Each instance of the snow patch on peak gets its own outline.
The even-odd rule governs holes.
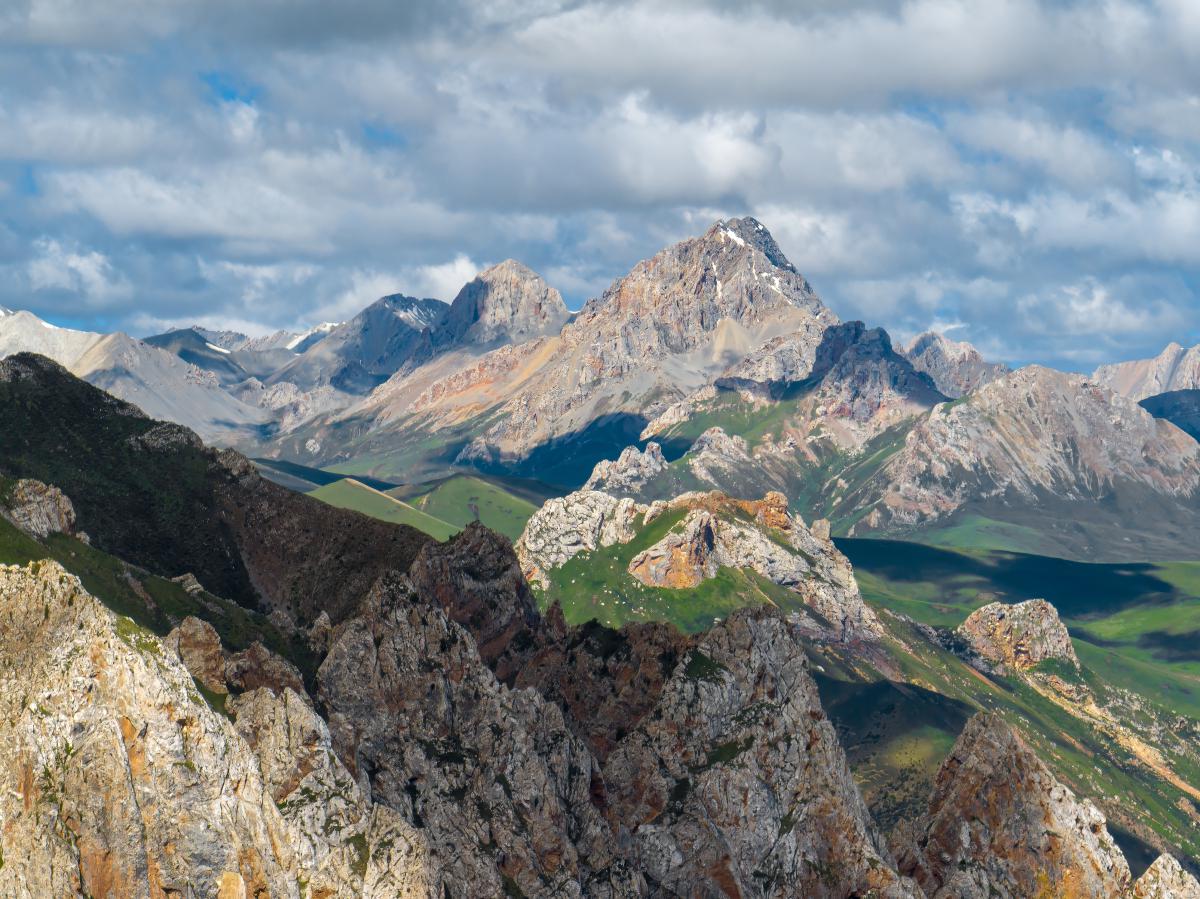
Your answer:
[[[723,227],[720,232],[723,241],[727,238],[731,240],[739,246],[746,247],[746,241],[739,235],[733,231]]]
[[[285,346],[286,349],[293,350],[310,338],[319,334],[327,334],[331,332],[342,323],[337,322],[323,322],[293,337]]]

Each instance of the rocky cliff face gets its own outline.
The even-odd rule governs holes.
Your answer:
[[[644,517],[648,507],[639,505],[630,499],[621,499],[600,491],[585,489],[561,498],[551,498],[531,518],[516,545],[516,551],[526,577],[532,582],[547,586],[546,571],[559,567],[579,553],[630,541],[634,537],[636,520]]]
[[[517,261],[509,259],[481,272],[459,292],[452,303],[443,321],[435,330],[435,343],[442,345],[521,343],[537,337],[557,334],[570,315],[558,291],[548,285],[540,276]]]
[[[1064,661],[1078,669],[1079,663],[1066,628],[1062,623],[1054,606],[1042,599],[1036,599],[1012,605],[995,602],[976,609],[955,632],[984,663],[999,671],[1027,671],[1048,660],[1055,659]]]
[[[364,394],[384,381],[404,365],[429,359],[433,352],[432,331],[445,317],[448,305],[438,300],[393,295],[381,298],[351,319],[337,326],[328,335],[265,379],[267,384],[290,383],[305,391],[327,385],[349,394]]]
[[[0,567],[0,812],[5,827],[0,832],[0,893],[17,897],[86,896],[101,898],[205,895],[224,897],[271,896],[299,898],[301,883],[309,887],[308,896],[427,896],[423,839],[404,821],[365,802],[330,751],[323,725],[302,703],[264,693],[239,700],[257,719],[257,754],[231,722],[205,704],[183,666],[157,638],[107,611],[55,563],[35,563],[27,568]],[[310,802],[292,809],[287,801],[329,782],[344,802],[316,804],[326,826],[312,826]],[[279,766],[293,765],[292,776],[279,776]]]
[[[770,896],[918,895],[893,870],[875,835],[807,671],[801,629],[770,609],[743,610],[702,637],[689,638],[658,625],[640,625],[616,633],[594,625],[569,631],[554,617],[531,616],[511,575],[516,561],[479,527],[437,550],[428,549],[409,577],[381,580],[356,617],[335,629],[331,650],[318,675],[321,706],[328,709],[334,744],[369,795],[418,823],[429,844],[431,881],[438,894],[597,896],[711,895]],[[483,559],[472,575],[448,583],[434,574],[446,563],[455,570],[468,559]],[[480,651],[490,635],[512,628],[508,655]],[[512,689],[493,675],[504,668],[516,674]]]
[[[974,346],[966,342],[949,340],[943,333],[925,332],[915,338],[901,351],[917,370],[929,375],[940,392],[951,398],[959,398],[1008,373],[1009,368],[1003,364],[987,362]]]
[[[1189,873],[1185,871],[1174,857],[1167,855],[1162,855],[1147,869],[1134,885],[1132,894],[1133,899],[1200,899],[1200,883]]]
[[[654,709],[609,756],[603,768],[609,819],[629,827],[635,862],[663,895],[788,896],[832,897],[850,895],[915,896],[914,889],[897,878],[871,831],[859,793],[847,776],[845,760],[830,724],[825,718],[801,651],[798,632],[772,611],[741,610],[702,638],[679,663]]]
[[[666,471],[669,466],[658,443],[649,442],[644,451],[634,446],[626,447],[615,461],[603,460],[596,465],[584,486],[584,490],[603,491],[615,496],[640,493],[645,486]]]
[[[872,509],[860,529],[906,526],[942,519],[968,504],[1001,499],[1011,505],[1041,505],[1045,502],[1091,502],[1100,497],[1136,496],[1143,505],[1158,502],[1164,512],[1162,535],[1173,529],[1167,519],[1183,514],[1200,485],[1200,445],[1169,423],[1157,420],[1133,402],[1084,377],[1031,365],[989,384],[958,403],[939,405],[909,431],[904,445],[865,485],[847,499],[849,504]]]
[[[59,489],[32,479],[19,479],[7,485],[0,484],[0,515],[7,519],[20,529],[34,537],[43,538],[55,533],[76,534],[76,514],[70,499]]]
[[[1175,390],[1152,396],[1140,401],[1139,405],[1156,418],[1168,421],[1175,425],[1195,439],[1200,440],[1200,390]]]
[[[1156,358],[1100,366],[1093,375],[1094,379],[1107,386],[1113,391],[1136,401],[1170,391],[1200,389],[1200,346],[1185,348],[1172,341]]]
[[[985,899],[989,897],[1123,897],[1130,886],[1130,874],[1126,860],[1108,832],[1104,816],[1087,800],[1080,801],[1059,781],[996,713],[980,713],[970,720],[938,773],[926,818],[900,839],[897,855],[901,871],[912,876],[931,899]]]
[[[946,399],[935,387],[933,381],[892,348],[889,336],[882,329],[867,329],[861,321],[826,326],[818,333],[803,333],[769,341],[685,399],[669,407],[647,425],[642,437],[677,435],[692,420],[709,414],[759,421],[771,413],[779,422],[771,435],[757,435],[759,445],[766,444],[766,436],[792,445],[792,467],[812,462],[814,458],[834,452],[853,455],[879,434],[919,415]]]

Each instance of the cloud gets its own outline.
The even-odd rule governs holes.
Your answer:
[[[754,0],[485,0],[213,2],[18,0],[0,11],[0,142],[0,305],[25,307],[68,324],[144,332],[161,324],[238,322],[243,331],[293,327],[350,315],[382,294],[400,292],[450,299],[485,261],[516,257],[544,273],[575,308],[667,243],[701,232],[718,216],[756,214],[835,311],[907,335],[940,323],[1009,360],[1071,365],[1096,352],[1122,357],[1154,351],[1154,341],[1191,338],[1200,315],[1200,54],[1200,16],[1191,0]]]
[[[30,288],[34,291],[61,291],[80,295],[90,305],[103,306],[115,300],[128,297],[131,293],[131,286],[114,268],[107,257],[95,250],[69,249],[54,239],[42,238],[35,242],[35,256],[27,264],[27,275]]]

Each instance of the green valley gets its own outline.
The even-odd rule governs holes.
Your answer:
[[[380,520],[413,526],[438,540],[446,540],[461,529],[453,524],[439,519],[400,500],[374,489],[352,478],[344,478],[311,491],[308,495],[336,507],[356,511]]]

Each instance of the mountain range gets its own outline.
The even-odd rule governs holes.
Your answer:
[[[41,352],[148,413],[194,428],[201,436],[258,457],[418,484],[465,470],[538,479],[560,494],[584,485],[597,464],[654,441],[664,452],[666,486],[641,485],[639,498],[666,495],[677,485],[726,490],[748,499],[779,489],[800,513],[828,517],[836,534],[911,536],[982,527],[1010,546],[1050,543],[1056,552],[1087,560],[1189,557],[1199,549],[1194,441],[1200,356],[1173,343],[1157,359],[1101,367],[1089,378],[988,362],[971,345],[928,332],[897,348],[883,330],[838,320],[790,263],[761,222],[729,219],[646,260],[573,315],[543,278],[512,259],[478,273],[449,304],[397,295],[385,296],[345,322],[257,338],[194,327],[138,340],[55,328],[22,311],[0,317],[0,353]],[[1151,535],[1127,527],[1128,522],[1150,514],[1164,525]]]
[[[143,339],[58,328],[26,312],[0,311],[0,895],[104,897],[341,897],[1083,897],[1200,899],[1200,702],[1194,697],[1200,626],[1200,356],[1173,344],[1157,359],[1102,367],[1090,375],[988,362],[973,346],[930,332],[898,344],[885,330],[835,316],[757,220],[727,219],[646,259],[574,314],[542,277],[512,259],[481,271],[449,302],[389,294],[346,321],[259,337],[193,325]]]

